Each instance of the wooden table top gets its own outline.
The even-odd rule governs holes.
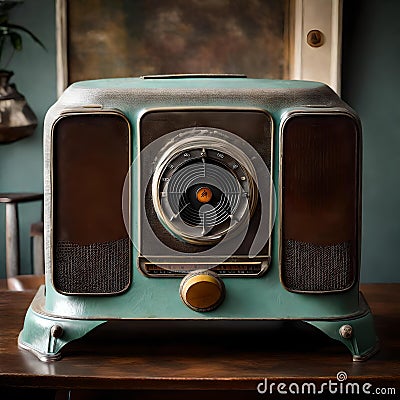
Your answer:
[[[369,382],[376,386],[400,388],[400,326],[399,321],[400,299],[400,284],[370,284],[361,286],[374,314],[377,332],[381,342],[381,351],[368,361],[355,363],[344,345],[330,339],[312,327],[298,322],[278,322],[234,323],[210,325],[198,322],[188,326],[177,322],[173,323],[138,322],[129,324],[121,322],[95,330],[79,341],[69,345],[62,360],[51,363],[43,363],[30,353],[17,348],[17,337],[22,327],[25,313],[34,295],[33,291],[19,292],[0,290],[0,387],[20,387],[101,389],[150,390],[249,390],[255,392],[258,384],[266,378],[271,382],[321,382],[328,379],[336,379],[337,372],[344,371],[348,376],[348,381]]]

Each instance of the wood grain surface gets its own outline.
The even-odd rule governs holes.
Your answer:
[[[143,394],[139,398],[150,398],[147,391],[183,391],[173,398],[179,398],[189,391],[209,391],[219,398],[227,391],[231,393],[230,398],[242,398],[244,389],[247,393],[246,398],[257,395],[256,386],[266,378],[271,382],[323,382],[329,379],[336,379],[336,375],[340,370],[346,372],[350,382],[368,382],[375,386],[400,389],[400,327],[399,322],[400,284],[369,284],[361,287],[374,313],[377,332],[381,342],[380,352],[367,362],[352,363],[351,355],[343,345],[328,338],[316,329],[300,322],[247,322],[211,323],[203,321],[189,323],[173,322],[123,322],[111,323],[92,332],[82,339],[69,345],[60,361],[51,363],[40,362],[35,356],[17,347],[17,338],[23,324],[25,312],[34,295],[34,291],[14,292],[0,289],[0,393],[4,394],[36,388],[57,390],[59,397],[67,389],[90,389],[92,393],[105,393],[109,390],[134,391]],[[155,393],[151,398],[158,398]]]

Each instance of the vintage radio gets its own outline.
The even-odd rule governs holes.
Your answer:
[[[268,320],[285,319],[305,321],[348,346],[355,360],[366,359],[376,351],[377,342],[370,310],[359,290],[361,211],[361,127],[357,115],[327,86],[315,82],[254,79],[233,75],[175,75],[79,82],[69,87],[47,114],[44,131],[45,187],[45,249],[46,283],[38,292],[29,309],[18,345],[33,352],[42,360],[58,360],[64,345],[83,336],[94,328],[111,320],[194,320]]]

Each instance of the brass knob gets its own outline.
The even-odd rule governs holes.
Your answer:
[[[213,310],[220,305],[224,298],[225,292],[224,284],[217,274],[208,270],[197,270],[185,276],[180,285],[180,295],[184,303],[190,308],[196,311],[204,312]]]

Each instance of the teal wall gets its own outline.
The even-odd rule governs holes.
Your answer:
[[[45,44],[47,51],[43,50],[27,36],[23,34],[23,52],[17,52],[8,68],[15,72],[12,81],[16,84],[19,91],[24,94],[28,102],[38,117],[39,123],[33,136],[14,143],[0,146],[0,192],[43,192],[42,126],[44,115],[49,107],[56,99],[56,60],[55,27],[55,0],[25,0],[24,4],[15,7],[10,13],[10,21],[28,28]],[[28,203],[20,206],[21,246],[21,263],[23,272],[28,272],[31,264],[30,255],[30,240],[29,235],[30,223],[40,220],[40,203]],[[4,205],[0,204],[0,277],[4,276],[5,270],[5,224],[4,219],[5,209]]]
[[[344,0],[343,63],[343,98],[360,114],[364,129],[363,207],[363,258],[362,281],[367,282],[400,282],[400,267],[396,250],[400,244],[400,181],[398,177],[400,164],[400,131],[400,102],[396,96],[400,86],[400,25],[397,20],[400,10],[400,2],[393,0],[376,0],[356,1]],[[24,43],[24,51],[15,56],[10,67],[15,73],[14,81],[19,89],[26,97],[37,115],[40,123],[33,137],[8,145],[0,145],[0,192],[13,191],[43,191],[42,144],[41,131],[45,111],[56,99],[55,4],[55,0],[25,0],[24,4],[14,9],[11,15],[11,20],[32,30],[46,45],[47,53],[26,37]],[[38,205],[23,205],[20,212],[21,226],[21,240],[23,272],[28,272],[30,261],[29,226],[38,219],[40,212]],[[5,256],[4,207],[0,205],[0,276],[4,276]]]
[[[354,1],[344,0],[344,11],[342,87],[342,97],[359,113],[363,126],[364,157],[363,162],[363,202],[362,281],[381,282],[400,281],[400,259],[398,254],[400,245],[400,104],[399,96],[400,86],[400,25],[398,17],[400,13],[400,2],[396,0],[382,0]]]

